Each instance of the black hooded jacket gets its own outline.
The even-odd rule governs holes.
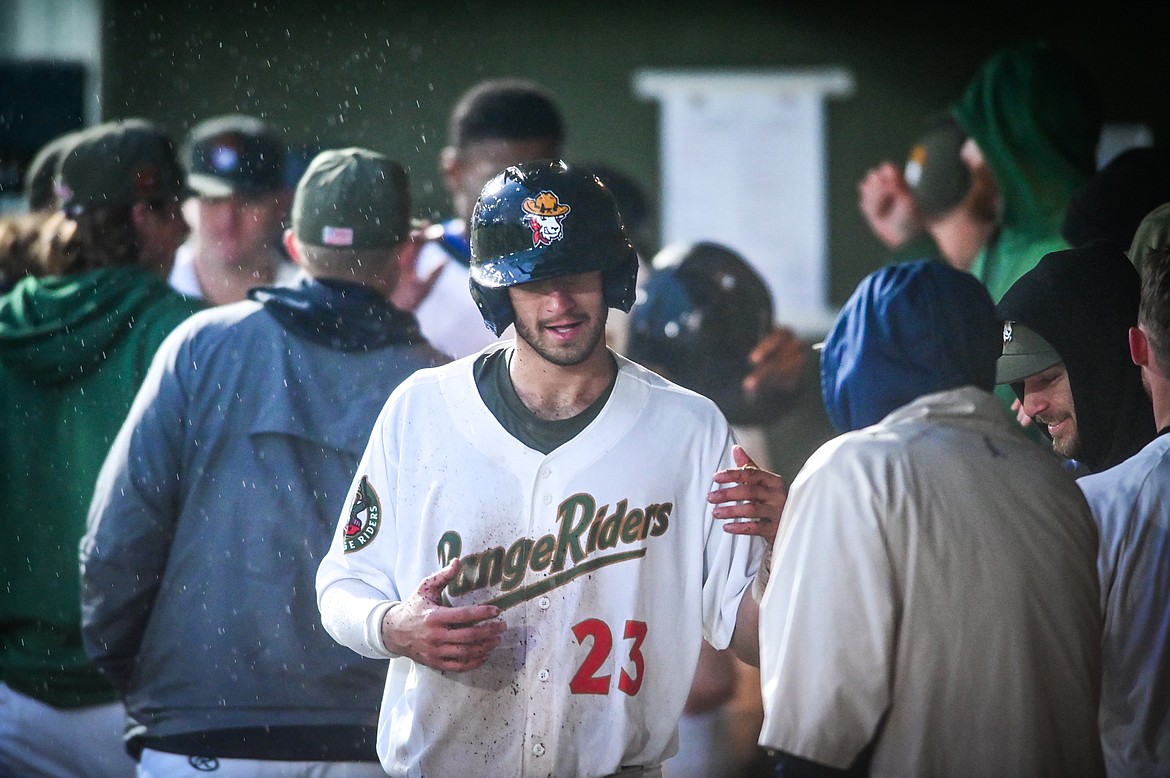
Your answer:
[[[1065,365],[1072,393],[1080,445],[1078,460],[1095,472],[1112,467],[1138,452],[1156,433],[1151,401],[1143,389],[1140,370],[1129,357],[1128,328],[1136,325],[1140,296],[1140,277],[1123,253],[1099,243],[1085,247],[1049,253],[1006,292],[996,309],[1001,319],[1018,322],[1035,331],[1053,346]],[[1017,396],[1022,396],[1022,384],[1012,384]]]

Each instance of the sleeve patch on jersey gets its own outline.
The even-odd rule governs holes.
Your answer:
[[[380,502],[367,476],[363,476],[358,484],[350,511],[348,521],[344,528],[344,552],[349,553],[360,550],[370,543],[376,535],[380,526],[381,514]]]

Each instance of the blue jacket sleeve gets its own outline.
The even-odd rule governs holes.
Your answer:
[[[186,394],[177,367],[193,364],[182,326],[162,343],[100,472],[88,518],[87,532],[81,543],[81,587],[83,644],[89,659],[123,692],[131,680],[137,655],[164,572],[179,513],[182,472],[181,449],[185,425]]]

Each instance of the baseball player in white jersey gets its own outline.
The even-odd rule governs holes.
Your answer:
[[[677,725],[698,657],[700,636],[757,664],[756,602],[748,592],[779,519],[786,491],[779,477],[752,467],[714,403],[612,353],[604,343],[607,307],[629,310],[637,264],[608,191],[590,173],[558,161],[519,164],[496,176],[483,190],[472,219],[472,293],[493,332],[515,322],[517,337],[441,368],[417,372],[393,393],[375,426],[332,545],[318,572],[317,591],[324,625],[334,638],[365,656],[391,658],[379,725],[378,753],[391,776],[557,776],[660,775],[660,763],[677,749]]]

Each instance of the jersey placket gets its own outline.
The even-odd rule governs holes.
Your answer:
[[[522,671],[525,680],[523,693],[526,700],[524,746],[522,750],[524,763],[523,775],[553,774],[553,767],[556,763],[556,712],[561,708],[557,684],[567,684],[567,680],[557,678],[552,663],[555,643],[567,627],[554,617],[558,609],[552,608],[553,592],[545,592],[523,603],[525,658]],[[536,470],[531,494],[529,536],[535,538],[549,533],[558,538],[557,504],[563,497],[564,485],[554,475],[554,470],[547,456]],[[544,576],[554,575],[556,571],[546,570]]]

